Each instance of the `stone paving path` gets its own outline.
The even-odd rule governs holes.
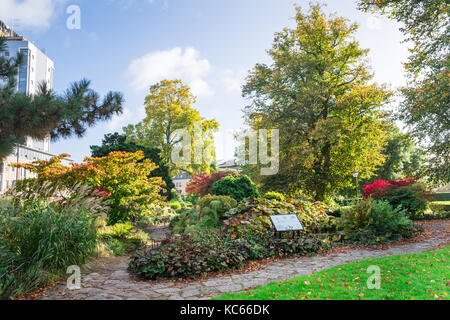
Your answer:
[[[171,232],[168,227],[167,225],[159,225],[157,226],[149,227],[143,230],[147,233],[148,233],[151,239],[158,241],[166,239],[170,236]]]
[[[97,300],[109,299],[122,300],[155,300],[208,299],[227,292],[235,292],[276,281],[288,279],[301,275],[306,275],[341,264],[368,258],[405,254],[418,253],[432,250],[441,245],[450,243],[450,219],[434,224],[430,224],[433,231],[431,238],[419,242],[397,245],[387,249],[350,249],[337,253],[332,253],[324,256],[306,257],[298,257],[270,263],[262,266],[259,270],[246,273],[232,275],[185,283],[180,281],[170,282],[144,281],[137,280],[131,277],[127,270],[128,258],[108,258],[100,259],[91,272],[85,272],[82,277],[82,288],[78,290],[69,290],[62,286],[57,287],[41,299],[59,300],[64,299]]]

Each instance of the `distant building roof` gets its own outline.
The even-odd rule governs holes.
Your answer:
[[[238,169],[238,167],[235,160],[234,159],[232,160],[228,160],[218,165],[218,168],[223,169]]]
[[[173,178],[173,180],[183,180],[190,179],[191,177],[190,175],[186,173],[181,173],[183,174],[178,175]]]

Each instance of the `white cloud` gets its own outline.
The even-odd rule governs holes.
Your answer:
[[[114,131],[119,129],[131,120],[131,118],[132,114],[130,110],[124,107],[122,115],[114,115],[112,119],[108,122],[107,126],[110,131]]]
[[[143,90],[160,81],[166,79],[171,80],[176,79],[180,79],[186,83],[191,87],[193,93],[198,96],[211,96],[215,93],[205,79],[211,69],[209,61],[205,59],[201,59],[198,51],[194,48],[188,46],[184,51],[178,47],[173,49],[165,51],[160,51],[152,52],[140,58],[133,60],[129,66],[128,71],[129,76],[133,79],[130,85],[136,90]]]
[[[164,9],[168,9],[169,3],[169,1],[167,0],[160,0],[157,2],[160,2],[163,8]],[[156,3],[157,1],[155,0],[148,0],[149,3],[152,4]]]
[[[22,0],[24,1],[16,0],[1,0],[0,19],[12,27],[19,29],[46,29],[50,27],[50,22],[56,10],[56,7],[66,2],[66,0]]]
[[[227,92],[232,93],[239,93],[241,92],[241,88],[244,83],[244,80],[246,76],[246,72],[243,70],[234,71],[230,69],[225,69],[222,74],[221,81],[223,85],[224,85]]]
[[[143,105],[138,108],[134,112],[128,108],[124,108],[122,114],[113,116],[113,118],[107,123],[107,127],[109,131],[116,131],[127,125],[131,123],[136,123],[141,120],[146,116],[145,110],[145,106]]]

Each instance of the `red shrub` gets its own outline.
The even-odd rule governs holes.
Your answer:
[[[205,173],[201,173],[194,175],[186,188],[186,191],[191,194],[196,194],[202,196],[209,194],[212,187],[214,183],[229,175],[235,176],[237,172],[231,171],[219,171],[213,173],[209,175]]]
[[[202,191],[202,187],[206,182],[209,176],[207,173],[202,172],[192,176],[190,181],[186,188],[186,192],[190,194],[196,194],[201,195]]]
[[[96,196],[98,196],[109,197],[111,194],[108,189],[99,187],[100,186],[96,186],[95,188],[95,192],[94,192]]]
[[[400,180],[395,180],[393,181],[389,181],[390,186],[391,185],[403,187],[401,186],[408,186],[410,183],[408,181]]]
[[[368,198],[369,197],[374,193],[376,193],[382,190],[390,184],[386,181],[381,179],[377,180],[375,180],[372,184],[366,185],[363,188],[363,194],[364,198]]]
[[[364,198],[367,198],[375,194],[381,193],[386,190],[387,186],[393,186],[402,187],[407,186],[417,181],[417,179],[413,177],[407,177],[402,180],[400,180],[386,181],[381,179],[377,180],[375,180],[372,184],[366,185],[363,188],[363,194]]]

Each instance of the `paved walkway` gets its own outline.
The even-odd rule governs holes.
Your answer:
[[[70,291],[62,286],[57,287],[41,299],[71,299],[92,300],[115,299],[142,300],[153,299],[157,300],[178,299],[207,299],[228,292],[235,292],[276,281],[288,279],[301,275],[306,275],[341,264],[368,258],[415,253],[419,253],[432,250],[441,245],[450,243],[450,219],[436,223],[426,223],[428,231],[432,233],[431,237],[419,242],[396,245],[387,249],[350,249],[322,256],[293,258],[266,264],[256,271],[190,282],[175,281],[171,282],[143,281],[137,280],[131,277],[127,270],[128,258],[109,258],[101,259],[93,270],[82,275],[82,289]]]

